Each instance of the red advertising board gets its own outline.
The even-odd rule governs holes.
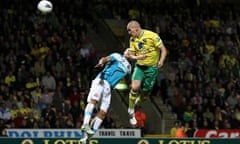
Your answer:
[[[194,135],[194,137],[203,138],[240,138],[240,129],[232,130],[227,130],[229,129],[223,130],[225,129],[219,130],[210,130],[200,129],[196,131]]]

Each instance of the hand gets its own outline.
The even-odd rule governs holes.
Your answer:
[[[95,68],[102,67],[104,66],[104,62],[106,58],[102,57],[98,62],[99,63],[95,65]]]
[[[160,68],[165,64],[163,62],[159,61],[158,64],[158,68]]]
[[[124,51],[124,55],[126,58],[130,58],[130,52],[128,50],[130,49],[128,48]]]
[[[145,55],[139,55],[138,57],[137,55],[137,60],[144,60],[148,57]]]
[[[103,67],[105,65],[101,63],[99,63],[95,65],[95,68],[99,67]]]

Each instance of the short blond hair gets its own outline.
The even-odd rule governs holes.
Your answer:
[[[131,27],[137,28],[141,28],[140,23],[138,21],[134,20],[133,20],[129,22],[127,26],[128,28],[130,27],[133,28]]]

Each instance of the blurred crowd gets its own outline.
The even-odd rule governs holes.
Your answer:
[[[239,53],[240,47],[240,15],[233,5],[225,2],[213,3],[195,3],[195,1],[183,1],[125,0],[121,1],[113,0],[84,2],[84,0],[74,0],[70,2],[63,0],[53,1],[54,11],[48,14],[41,14],[36,8],[37,0],[31,3],[27,0],[20,0],[16,1],[1,1],[0,18],[0,105],[0,116],[1,130],[5,128],[77,128],[81,126],[86,99],[91,80],[94,75],[94,66],[98,58],[94,48],[88,38],[87,25],[92,22],[88,12],[89,2],[102,18],[133,19],[139,20],[144,28],[150,29],[159,33],[169,51],[168,59],[164,68],[160,70],[152,95],[161,96],[166,104],[170,105],[178,120],[192,128],[217,129],[233,129],[240,128],[240,69],[239,65],[240,57]],[[106,128],[115,127],[114,122],[109,115],[104,125]]]
[[[160,90],[160,93],[165,103],[171,105],[173,112],[176,113],[177,119],[191,128],[198,129],[240,129],[240,123],[240,69],[239,65],[240,57],[239,53],[240,47],[240,43],[239,39],[240,33],[240,21],[239,12],[235,9],[233,5],[226,3],[212,3],[214,4],[202,5],[195,4],[188,8],[183,6],[181,7],[174,7],[175,11],[163,14],[159,22],[160,30],[160,34],[165,41],[167,46],[169,49],[169,67],[166,68],[166,71],[160,71],[157,84]]]
[[[79,128],[82,124],[83,115],[86,102],[86,97],[88,93],[91,80],[95,74],[93,67],[98,59],[96,52],[88,37],[87,26],[91,21],[91,17],[87,15],[86,5],[83,1],[73,0],[70,5],[67,1],[61,0],[57,1],[52,1],[55,10],[50,13],[42,14],[36,8],[38,1],[18,0],[20,1],[1,1],[0,8],[0,93],[0,131],[4,132],[4,128]],[[109,128],[109,125],[113,126],[112,118],[109,115],[103,125]]]

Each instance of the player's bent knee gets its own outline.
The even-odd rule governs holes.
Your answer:
[[[139,90],[141,86],[141,82],[140,81],[136,81],[136,80],[132,82],[131,86],[131,90],[135,92],[139,91]]]
[[[102,119],[104,119],[106,115],[106,114],[107,113],[102,110],[101,109],[98,113],[98,117]]]
[[[95,106],[97,104],[97,100],[91,99],[90,103],[94,104]]]

